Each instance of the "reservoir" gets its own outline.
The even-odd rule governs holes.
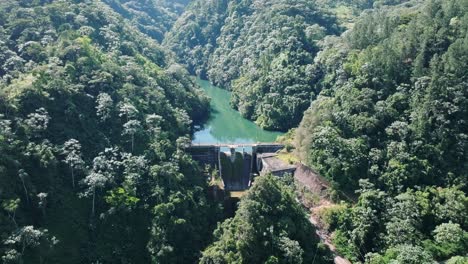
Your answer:
[[[227,90],[211,85],[208,81],[197,79],[197,82],[205,92],[211,99],[211,115],[208,121],[199,130],[194,133],[194,137],[192,143],[197,144],[236,144],[249,143],[274,142],[278,136],[283,134],[280,132],[267,131],[262,129],[253,122],[246,119],[241,116],[240,113],[231,108],[229,103],[231,94]]]

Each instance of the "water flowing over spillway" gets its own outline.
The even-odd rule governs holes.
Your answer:
[[[241,116],[240,113],[231,108],[229,104],[231,93],[228,91],[212,85],[208,81],[197,79],[197,82],[211,99],[211,105],[212,111],[210,119],[208,121],[199,131],[195,132],[194,137],[192,142],[195,144],[219,144],[217,143],[236,144],[262,142],[274,142],[278,136],[282,135],[282,133],[263,130],[253,122],[246,119]]]

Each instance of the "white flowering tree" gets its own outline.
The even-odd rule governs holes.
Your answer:
[[[113,101],[109,94],[105,93],[100,93],[97,98],[96,103],[96,113],[99,118],[103,122],[107,120],[111,117],[113,106]]]
[[[64,162],[69,165],[70,171],[71,171],[72,183],[73,188],[75,188],[75,170],[80,169],[83,167],[84,163],[81,153],[81,145],[78,141],[74,139],[70,139],[64,143],[63,150],[63,154],[65,155],[65,159]]]
[[[36,229],[32,226],[24,226],[17,230],[4,241],[4,245],[9,248],[3,256],[2,255],[2,260],[6,263],[24,263],[23,257],[26,251],[36,248],[42,245],[47,246],[53,246],[58,243],[58,240],[54,237],[49,236],[47,229]]]
[[[86,189],[82,195],[83,197],[87,197],[91,196],[92,198],[92,215],[94,218],[95,212],[95,205],[96,191],[101,188],[105,187],[106,183],[108,182],[108,178],[104,175],[100,173],[92,171],[83,181],[83,182],[86,187]]]
[[[134,148],[135,135],[141,130],[141,122],[137,120],[131,119],[133,120],[130,120],[123,125],[124,129],[123,130],[122,135],[125,135],[130,136],[131,142],[131,150],[133,154]]]
[[[42,192],[38,194],[37,193],[37,198],[39,199],[38,203],[38,207],[42,210],[43,216],[45,216],[45,210],[47,205],[47,201],[48,193],[44,193]]]
[[[43,108],[39,108],[33,113],[29,114],[25,120],[24,119],[24,124],[26,128],[27,133],[32,137],[46,130],[49,124],[51,118],[50,117],[47,111]]]

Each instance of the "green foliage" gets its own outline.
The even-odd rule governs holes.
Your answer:
[[[327,230],[334,230],[342,224],[344,223],[344,217],[347,213],[345,212],[349,210],[349,208],[345,205],[347,204],[340,204],[338,205],[328,206],[320,209],[319,213],[318,211],[318,216],[321,222]]]
[[[121,207],[119,206],[130,208],[134,207],[139,201],[140,199],[136,197],[130,196],[124,188],[119,187],[117,188],[109,191],[107,196],[104,198],[107,203],[111,206],[114,207]]]
[[[191,0],[147,0],[143,1],[121,0],[102,0],[125,18],[131,21],[131,24],[138,28],[142,32],[161,43],[164,38],[164,34],[170,29],[177,18],[182,12],[184,10],[185,6],[189,4]]]
[[[451,258],[445,263],[448,264],[462,264],[467,262],[468,261],[468,257],[458,256],[456,256]]]
[[[438,225],[433,232],[434,236],[434,240],[427,240],[423,242],[425,249],[426,247],[430,253],[438,259],[446,259],[452,256],[466,253],[466,249],[468,245],[468,233],[461,228],[459,224],[455,224],[451,222]]]
[[[209,107],[208,101],[182,67],[173,64],[171,55],[145,34],[156,32],[145,23],[157,18],[162,31],[166,32],[186,1],[164,1],[164,6],[154,4],[162,1],[139,3],[131,1],[7,1],[0,3],[0,109],[0,205],[0,254],[5,262],[42,263],[120,263],[149,262],[152,258],[159,263],[190,263],[197,260],[200,251],[205,245],[217,218],[209,216],[213,203],[206,199],[206,179],[184,151],[171,143],[189,136],[191,123],[207,115]],[[157,252],[168,244],[174,253],[171,258]],[[50,238],[57,237],[59,243],[52,248]],[[165,216],[177,214],[176,224]],[[151,7],[146,15],[135,11]],[[188,224],[183,229],[177,224],[184,221]]]
[[[292,178],[259,177],[241,202],[235,216],[218,225],[213,242],[210,235],[221,215],[216,204],[208,199],[206,176],[186,152],[193,123],[208,116],[209,101],[196,86],[189,72],[233,91],[231,104],[244,116],[269,129],[288,130],[302,121],[295,133],[296,148],[301,159],[331,181],[335,193],[357,193],[356,201],[324,212],[322,218],[331,232],[338,252],[355,262],[378,263],[432,263],[436,260],[465,264],[468,245],[468,174],[468,101],[467,86],[468,52],[466,0],[429,1],[381,0],[260,1],[244,0],[175,0],[25,1],[3,0],[0,5],[0,236],[1,263],[195,263],[319,263],[332,262],[288,184]],[[234,164],[222,153],[223,176],[230,181],[243,163],[242,155],[236,154]],[[169,47],[188,70],[177,64]],[[352,28],[340,37],[332,36],[342,32],[342,27]]]
[[[315,257],[315,263],[329,263],[331,260],[324,249],[318,245],[318,239],[315,234],[314,229],[308,220],[303,208],[296,202],[293,191],[275,176],[267,175],[257,177],[253,186],[241,200],[239,207],[234,218],[227,220],[221,224],[215,232],[215,240],[203,253],[200,263],[311,263]]]
[[[315,96],[310,84],[311,80],[310,70],[314,57],[318,50],[317,44],[325,35],[339,33],[338,27],[333,16],[316,6],[313,1],[296,0],[292,1],[236,1],[195,1],[178,21],[165,40],[165,45],[174,50],[183,63],[188,65],[190,71],[202,77],[207,77],[212,83],[233,91],[231,105],[245,117],[254,121],[263,128],[275,130],[286,130],[298,124],[311,99]]]
[[[460,18],[466,18],[466,6],[459,1],[430,1],[426,3],[382,9],[366,13],[357,22],[353,30],[339,39],[326,39],[324,49],[315,61],[314,70],[317,79],[316,86],[323,96],[312,103],[296,133],[296,141],[301,155],[311,166],[315,167],[325,176],[335,182],[335,186],[349,186],[353,191],[359,178],[368,178],[379,186],[396,194],[415,185],[457,185],[466,186],[467,142],[465,137],[467,129],[465,122],[468,111],[466,101],[466,85],[465,58],[467,49],[466,40],[466,25],[461,25]]]
[[[226,0],[211,0],[207,1],[193,1],[187,10],[182,14],[174,25],[173,29],[169,31],[164,41],[164,45],[175,52],[179,61],[187,66],[190,72],[202,77],[206,77],[206,73],[209,55],[214,51],[216,44],[216,40],[219,35],[225,19],[226,19],[228,5],[230,1]]]
[[[313,68],[316,82],[315,88],[322,93],[306,112],[301,124],[296,131],[296,144],[302,159],[330,180],[336,190],[352,192],[357,189],[358,180],[364,178],[371,187],[360,191],[358,201],[349,211],[340,212],[339,221],[331,227],[335,228],[334,241],[339,251],[351,260],[372,263],[431,263],[435,260],[442,261],[454,256],[466,254],[465,236],[466,232],[466,201],[468,150],[467,131],[467,80],[466,67],[468,45],[466,32],[468,25],[466,1],[435,1],[414,2],[389,8],[375,9],[361,16],[351,31],[339,38],[327,38]]]
[[[393,248],[388,249],[383,256],[376,254],[369,254],[366,259],[366,263],[372,264],[381,263],[385,264],[388,263],[397,263],[420,264],[418,263],[425,264],[430,264],[434,263],[434,262],[430,254],[422,248],[418,246],[406,245],[400,245],[400,246]]]
[[[391,260],[411,258],[411,252],[431,256],[427,263],[432,263],[432,259],[445,260],[452,256],[466,254],[467,233],[466,228],[466,216],[465,212],[468,208],[467,197],[455,188],[435,188],[431,187],[418,191],[408,190],[394,197],[389,197],[385,192],[378,190],[369,182],[361,181],[361,189],[358,203],[349,210],[337,211],[338,215],[334,215],[335,224],[330,226],[335,231],[333,240],[339,252],[353,260],[362,260],[366,258],[368,263],[391,263]],[[457,214],[458,220],[447,219],[444,214],[436,208],[445,207],[452,205],[460,209]],[[451,192],[452,200],[444,199]],[[375,252],[386,252],[383,256]]]

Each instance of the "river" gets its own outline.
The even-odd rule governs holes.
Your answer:
[[[280,132],[267,131],[262,129],[253,122],[246,119],[241,116],[240,113],[231,108],[229,103],[231,94],[227,90],[211,85],[208,81],[197,79],[197,82],[205,92],[211,99],[211,116],[205,125],[194,133],[193,142],[195,144],[219,144],[217,143],[228,144],[230,143],[235,144],[265,142],[274,142],[278,136],[283,134]]]

